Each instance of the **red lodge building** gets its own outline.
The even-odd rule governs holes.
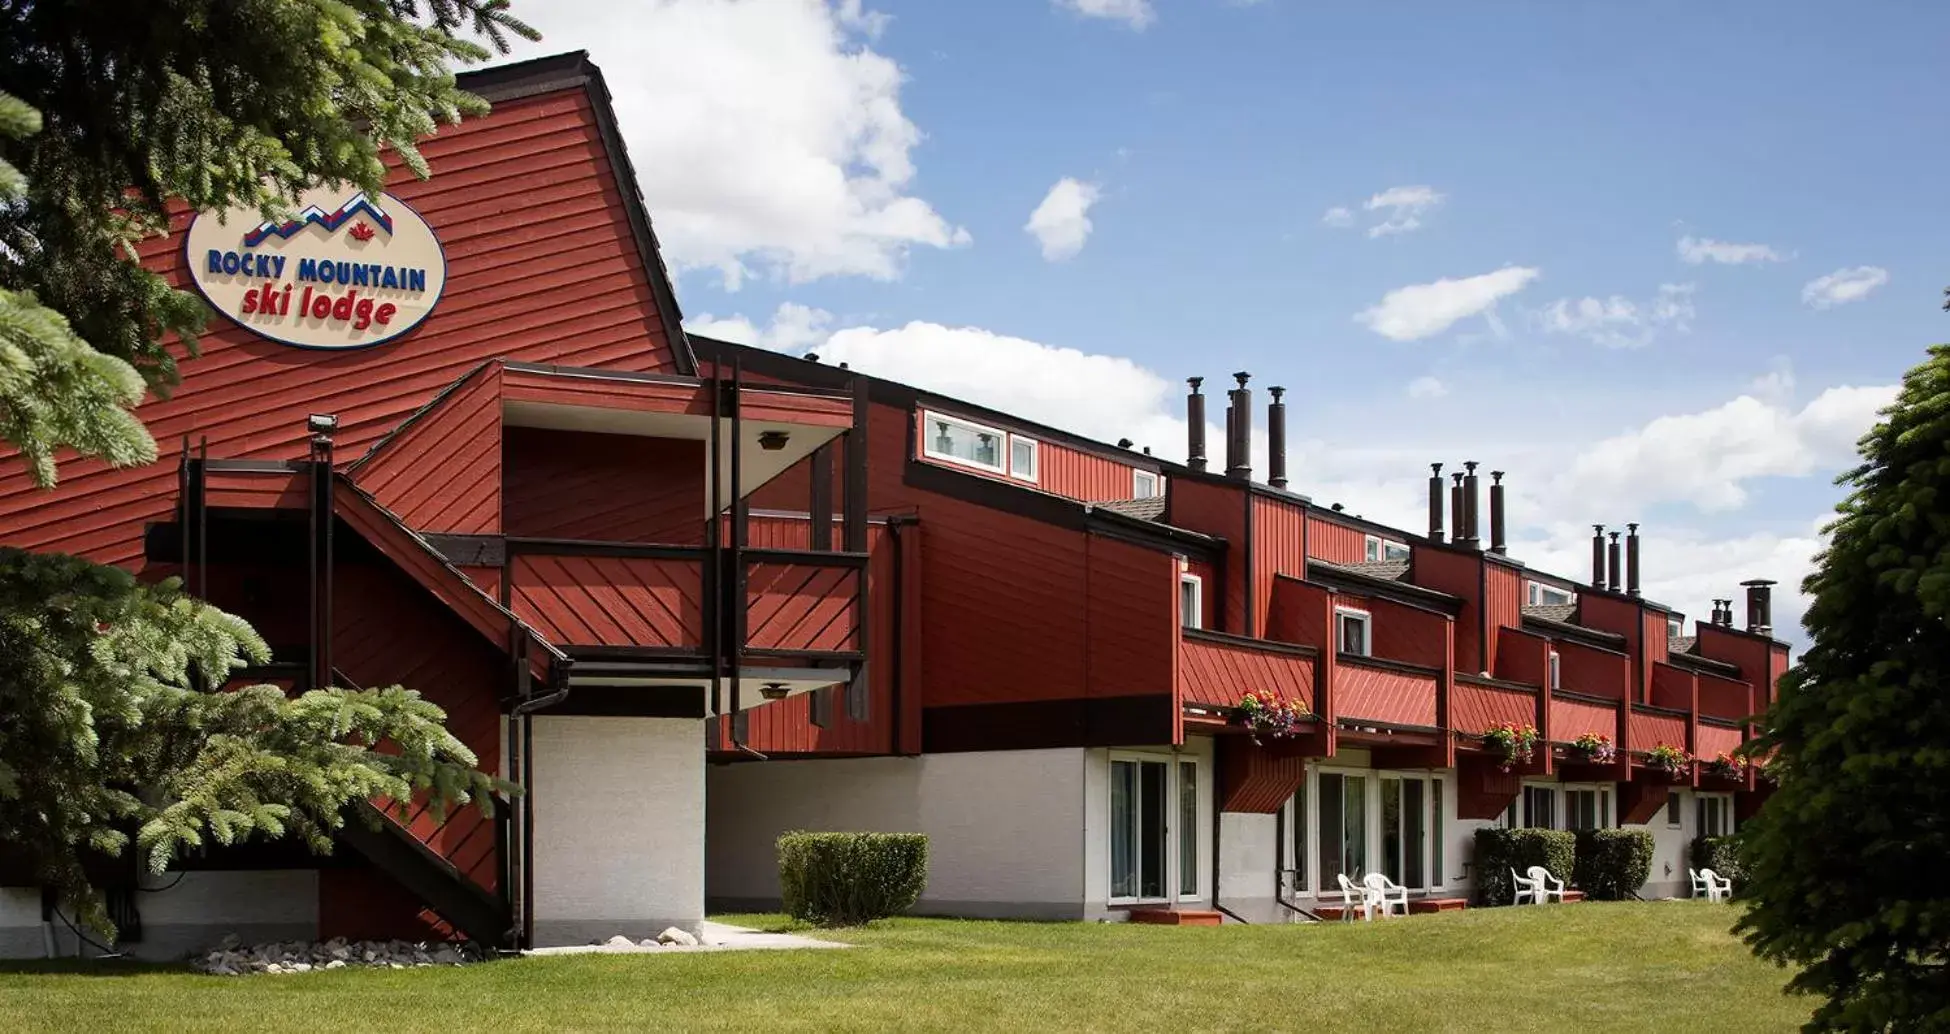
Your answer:
[[[447,710],[454,733],[524,793],[490,819],[474,809],[350,823],[330,857],[275,843],[207,851],[164,880],[113,885],[135,952],[169,956],[220,939],[453,936],[504,947],[568,944],[698,925],[708,909],[777,906],[776,835],[791,828],[920,831],[931,837],[924,913],[1025,918],[1149,918],[1168,910],[1281,923],[1340,901],[1337,877],[1383,871],[1431,909],[1470,897],[1474,830],[1487,826],[1648,827],[1659,845],[1645,896],[1686,893],[1686,842],[1750,815],[1766,786],[1706,764],[1746,740],[1789,660],[1769,625],[1769,582],[1748,582],[1746,621],[1736,627],[1731,600],[1696,624],[1640,593],[1638,536],[1597,528],[1588,578],[1542,572],[1505,552],[1502,473],[1434,469],[1427,529],[1410,533],[1315,504],[1287,483],[1282,389],[1261,412],[1245,373],[1225,390],[1225,439],[1206,457],[1206,389],[1191,380],[1184,464],[832,365],[687,334],[597,68],[574,53],[464,75],[494,111],[424,141],[430,181],[397,168],[381,197],[322,188],[289,223],[184,211],[142,260],[218,310],[175,395],[140,408],[165,458],[130,471],[70,459],[58,491],[36,491],[17,461],[0,468],[4,541],[168,576],[254,624],[277,655],[239,683],[415,687]],[[0,956],[43,952],[41,899],[34,887],[0,887]],[[1295,735],[1256,742],[1237,711],[1249,691],[1305,708]],[[1511,765],[1483,736],[1501,722],[1538,730],[1533,757]],[[1254,480],[1251,427],[1266,420],[1267,480]],[[1647,759],[1661,745],[1695,758],[1672,774]],[[1616,754],[1596,761],[1574,742],[1608,736]]]

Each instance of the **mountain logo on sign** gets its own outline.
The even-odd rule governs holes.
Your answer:
[[[286,240],[313,224],[321,226],[329,233],[335,233],[362,212],[390,234],[394,231],[392,218],[363,192],[353,194],[329,214],[315,205],[310,205],[301,211],[296,218],[280,223],[269,221],[262,222],[243,237],[244,247],[253,247],[274,236]],[[362,240],[371,238],[369,228],[365,234],[354,234]]]

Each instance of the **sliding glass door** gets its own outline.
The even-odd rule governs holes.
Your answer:
[[[1199,764],[1194,758],[1138,755],[1113,755],[1110,760],[1110,876],[1109,899],[1116,903],[1197,899],[1200,895],[1202,872],[1199,836],[1201,808]]]
[[[1318,886],[1323,894],[1338,890],[1338,877],[1343,874],[1357,883],[1367,870],[1368,861],[1367,798],[1368,778],[1363,775],[1323,772],[1318,776],[1319,828]]]
[[[1429,878],[1429,806],[1428,781],[1425,777],[1384,775],[1380,780],[1381,798],[1382,871],[1393,881],[1413,891],[1429,889],[1432,882]]]
[[[1433,773],[1316,770],[1282,809],[1282,821],[1286,831],[1280,853],[1285,887],[1325,898],[1338,898],[1340,875],[1358,883],[1369,872],[1378,872],[1412,892],[1431,892],[1443,888],[1443,781]]]

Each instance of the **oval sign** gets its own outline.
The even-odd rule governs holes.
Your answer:
[[[399,337],[425,320],[443,293],[446,271],[444,254],[430,226],[406,204],[387,192],[374,198],[351,186],[308,190],[300,198],[290,221],[265,223],[254,208],[196,215],[187,231],[185,248],[193,282],[217,310],[247,330],[275,341],[303,348],[341,350],[371,347]]]

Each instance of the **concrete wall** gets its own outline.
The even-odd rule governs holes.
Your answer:
[[[929,835],[929,879],[916,913],[989,917],[1077,919],[1085,915],[1086,755],[1082,749],[939,754],[920,757],[758,762],[713,766],[708,774],[707,892],[715,909],[775,909],[779,903],[776,838],[788,830],[918,832]]]
[[[535,940],[538,946],[579,944],[620,934],[636,939],[652,937],[672,925],[695,932],[704,917],[705,788],[702,723],[693,719],[537,716],[533,721],[534,869]]]
[[[1275,895],[1275,872],[1280,866],[1280,815],[1228,812],[1220,814],[1219,835],[1220,904],[1251,924],[1296,921],[1296,914],[1278,904]]]
[[[318,927],[318,880],[314,870],[182,873],[144,881],[151,891],[138,893],[135,903],[141,922],[141,940],[112,945],[116,950],[146,959],[173,960],[213,946],[231,933],[246,943],[315,938]],[[0,889],[0,958],[38,958],[45,954],[38,889]],[[79,947],[90,957],[100,953],[94,948],[80,945],[76,936],[58,917],[54,922],[56,954],[73,957]]]

